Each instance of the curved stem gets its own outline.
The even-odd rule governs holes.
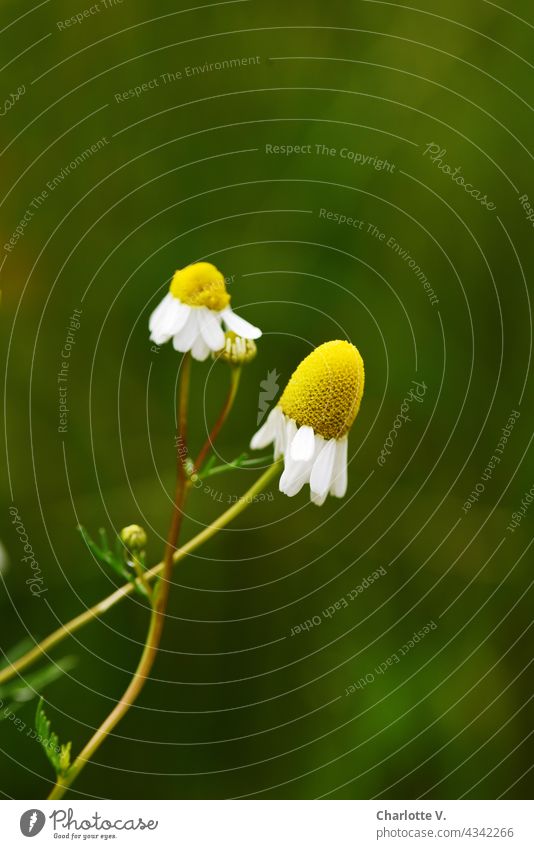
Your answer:
[[[56,799],[61,798],[103,740],[110,732],[133,702],[131,688],[141,683],[140,692],[151,666],[151,651],[154,645],[154,637],[158,635],[152,629],[157,627],[153,621],[144,652],[134,678],[123,698],[76,760],[66,776],[59,778],[49,798]],[[177,551],[172,558],[176,563],[211,538],[245,510],[280,470],[282,464],[278,461],[269,467],[241,498],[192,540]],[[165,565],[163,561],[147,573],[147,577],[154,577],[163,571]],[[133,590],[123,586],[124,593],[113,604]],[[106,609],[112,606],[109,598],[100,604],[107,604]],[[126,710],[121,711],[122,704],[126,704]]]
[[[151,582],[163,572],[164,560],[151,569],[138,576],[137,579],[121,587],[109,596],[58,628],[18,659],[10,663],[0,671],[0,685],[5,684],[37,661],[51,649],[92,621],[99,618],[124,598],[132,594],[138,584],[149,586]],[[233,367],[232,372],[230,389],[220,414],[194,464],[196,471],[200,469],[219,434],[232,408],[238,390],[241,373],[241,367]],[[203,534],[199,534],[174,553],[174,563],[179,562],[203,542]],[[187,456],[186,446],[179,443],[179,456],[184,462]]]
[[[134,592],[136,581],[132,581],[122,587],[84,612],[58,628],[27,653],[0,672],[0,684],[4,683],[23,671],[64,640],[91,622],[99,619],[113,607]],[[243,496],[242,499],[218,517],[216,521],[175,551],[173,559],[175,564],[184,559],[232,521],[240,511],[241,503],[248,501],[260,493],[279,468],[278,463],[271,466]],[[161,575],[164,564],[162,560],[144,574],[145,580],[149,583]]]
[[[219,434],[233,406],[239,386],[242,371],[242,367],[238,366],[232,367],[230,388],[227,396],[219,416],[215,423],[194,464],[194,468],[195,472],[199,473],[203,466],[211,449]]]
[[[170,591],[173,566],[177,543],[183,519],[183,510],[187,486],[187,477],[184,465],[188,455],[187,446],[187,423],[189,400],[191,368],[191,354],[187,353],[184,357],[180,383],[178,413],[178,440],[179,448],[177,466],[177,482],[170,527],[164,555],[162,577],[155,591],[149,627],[141,658],[129,684],[121,699],[93,735],[66,773],[58,778],[49,799],[60,799],[108,736],[136,701],[148,679],[156,658],[163,632]]]

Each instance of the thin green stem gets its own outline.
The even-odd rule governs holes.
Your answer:
[[[151,599],[151,589],[145,577],[145,570],[141,561],[137,554],[131,554],[132,559],[131,562],[136,575],[136,578],[143,588],[147,598]]]
[[[72,635],[91,622],[99,619],[123,599],[129,597],[135,590],[135,581],[131,581],[119,588],[113,593],[67,623],[62,625],[27,653],[0,672],[0,685],[10,680],[17,674],[22,672],[33,664],[68,637]],[[184,559],[212,537],[216,533],[228,525],[236,515],[235,509],[242,502],[238,502],[226,511],[212,524],[179,548],[176,552],[173,559],[175,564]],[[271,470],[279,468],[277,464],[270,467],[264,475],[258,479],[257,484],[244,494],[243,499],[250,499],[259,493],[275,473]],[[151,582],[161,575],[164,565],[162,561],[144,573],[147,582]]]
[[[153,595],[152,610],[148,632],[139,663],[123,696],[94,734],[65,774],[58,778],[49,799],[60,799],[106,739],[136,701],[149,677],[157,655],[163,632],[170,592],[175,553],[183,519],[183,511],[187,487],[187,479],[185,464],[188,455],[187,446],[187,430],[191,369],[191,354],[187,353],[184,357],[180,382],[178,409],[178,438],[179,448],[177,466],[177,482],[170,526],[163,563],[162,577]]]
[[[209,540],[236,518],[247,508],[264,489],[280,470],[281,465],[279,460],[268,468],[263,474],[241,498],[192,540],[175,552],[173,559],[175,563],[184,558],[191,552]],[[77,759],[65,777],[59,779],[49,799],[61,799],[66,791],[98,746],[88,752],[89,744]],[[124,597],[133,591],[130,585],[121,588],[122,595],[116,593],[100,604],[105,606],[98,615],[104,612]],[[146,577],[154,578],[164,570],[164,563],[162,562],[146,573]],[[152,635],[150,633],[147,642],[147,651],[151,641]],[[144,654],[141,663],[145,660]]]
[[[95,619],[99,619],[120,601],[133,593],[137,586],[144,583],[148,585],[162,573],[164,564],[163,560],[135,580],[126,584],[85,611],[59,627],[26,653],[0,671],[0,686],[6,683],[32,665],[65,639],[75,633]],[[195,462],[195,469],[200,468],[200,463],[204,464],[205,458],[220,432],[232,408],[239,386],[241,368],[233,368],[229,392],[220,415]],[[176,564],[203,543],[203,532],[192,539],[174,553],[173,559]],[[182,461],[179,465],[182,469],[187,456],[187,448],[178,441],[178,458]]]
[[[197,474],[200,473],[209,453],[213,446],[233,406],[238,390],[242,371],[242,367],[238,366],[234,366],[231,370],[231,379],[229,391],[218,418],[215,423],[194,464],[194,469]]]

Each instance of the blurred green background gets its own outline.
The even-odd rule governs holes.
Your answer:
[[[25,639],[31,643],[113,590],[118,580],[93,560],[76,532],[76,524],[113,533],[135,521],[148,528],[150,563],[160,560],[174,485],[175,392],[179,358],[170,346],[151,351],[146,323],[175,269],[198,259],[210,259],[230,278],[233,308],[265,330],[256,361],[246,369],[237,405],[217,447],[227,461],[245,450],[257,424],[261,383],[275,369],[281,390],[299,361],[316,345],[333,338],[349,338],[364,356],[367,381],[364,402],[351,436],[349,496],[316,509],[304,493],[290,501],[271,487],[274,499],[252,505],[237,522],[177,568],[162,652],[141,698],[76,783],[70,798],[369,798],[528,797],[532,791],[532,636],[532,508],[513,532],[506,529],[534,481],[532,454],[531,312],[528,291],[533,270],[532,228],[519,197],[532,197],[532,5],[516,0],[509,11],[490,2],[432,1],[419,10],[383,2],[231,2],[194,8],[168,1],[83,4],[50,0],[42,5],[4,2],[1,15],[2,98],[12,103],[0,119],[3,169],[0,274],[5,435],[0,536],[7,553],[0,604],[2,651]],[[139,656],[149,617],[140,599],[131,598],[55,650],[51,658],[77,657],[76,667],[43,690],[53,727],[78,752],[124,690]],[[39,746],[6,718],[0,721],[1,791],[6,798],[43,798],[50,790],[51,771]],[[210,362],[193,368],[191,442],[198,448],[227,391],[227,368]],[[188,506],[182,538],[193,535],[254,481],[259,472],[242,470],[214,479],[215,493],[195,492]],[[8,508],[18,509],[41,569],[46,593],[34,598]],[[67,433],[59,433],[58,377],[70,316],[82,310],[69,364]],[[414,379],[427,384],[424,402],[413,407],[383,468],[376,461]],[[349,605],[307,632],[291,637],[291,628],[316,616],[381,567],[386,573]],[[467,513],[462,507],[481,478],[513,410],[521,412],[504,452],[478,500]],[[446,151],[440,158],[496,206],[488,210],[424,154],[431,143]],[[430,621],[438,626],[382,676],[374,672]],[[269,153],[269,145],[311,145],[298,154]],[[439,302],[432,303],[409,258],[424,272]],[[30,727],[36,701],[21,705],[19,716]],[[27,211],[31,213],[15,246],[5,248]],[[100,148],[74,167],[68,164],[101,139]],[[347,697],[346,689],[366,675],[374,680]],[[208,64],[245,58],[255,61],[210,69]],[[336,223],[341,215],[363,224]],[[408,256],[387,245],[391,237]]]

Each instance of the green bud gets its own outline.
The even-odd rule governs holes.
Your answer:
[[[139,551],[145,549],[147,542],[147,536],[145,531],[140,525],[131,525],[122,529],[120,533],[120,537],[126,548],[131,551]]]
[[[215,359],[219,359],[232,365],[243,365],[252,361],[255,357],[257,353],[257,346],[253,340],[243,338],[228,330],[225,334],[225,344],[224,348],[213,354]]]

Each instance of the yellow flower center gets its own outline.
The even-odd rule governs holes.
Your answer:
[[[183,269],[176,271],[170,286],[170,293],[184,304],[193,307],[206,307],[215,311],[222,311],[230,304],[230,296],[226,289],[225,280],[220,271],[212,264],[205,262],[200,262],[188,266]]]
[[[292,376],[280,400],[279,405],[285,415],[294,420],[298,426],[311,426],[316,434],[327,440],[334,438],[339,440],[348,433],[360,408],[364,387],[364,366],[362,358],[356,347],[345,341],[332,341],[319,346],[300,364]]]

